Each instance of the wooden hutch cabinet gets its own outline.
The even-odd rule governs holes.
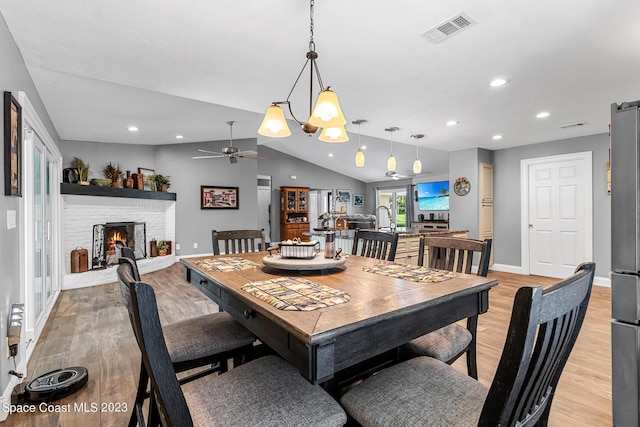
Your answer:
[[[310,231],[310,222],[308,216],[309,187],[281,187],[281,196],[280,203],[281,207],[280,222],[280,240],[286,240],[298,237],[303,241],[309,241],[310,236],[302,233]]]

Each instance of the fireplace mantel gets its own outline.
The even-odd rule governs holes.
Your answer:
[[[104,187],[93,185],[83,185],[66,183],[62,183],[60,188],[61,194],[82,195],[95,196],[112,197],[135,198],[159,200],[169,200],[176,201],[177,198],[176,193],[136,190],[138,189],[129,189],[108,187]]]

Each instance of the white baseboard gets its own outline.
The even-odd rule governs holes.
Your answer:
[[[14,389],[22,380],[12,375],[11,374],[8,384],[0,398],[0,422],[4,422],[7,418],[10,412],[5,410],[8,408],[11,403],[11,395]],[[26,361],[21,361],[17,369],[18,372],[26,373]]]
[[[490,271],[491,270],[510,273],[517,274],[524,274],[523,270],[521,266],[517,266],[502,264],[497,264],[497,263],[490,266],[489,267]]]
[[[490,268],[490,270],[509,273],[518,274],[525,274],[521,266],[517,266],[501,264],[493,264]],[[611,287],[611,281],[609,277],[605,277],[595,276],[594,279],[594,285],[606,287]]]

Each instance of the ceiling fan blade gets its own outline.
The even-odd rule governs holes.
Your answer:
[[[252,150],[245,150],[243,151],[239,151],[235,153],[235,155],[242,156],[256,156],[258,153],[256,151]]]
[[[198,149],[199,152],[207,153],[212,154],[221,155],[224,153],[209,151],[210,150]]]
[[[225,157],[225,155],[210,155],[208,156],[193,156],[192,159],[203,159],[218,158]]]
[[[267,159],[266,157],[256,156],[239,155],[238,157],[245,159],[261,160],[265,160]]]

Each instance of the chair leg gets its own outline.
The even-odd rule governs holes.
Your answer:
[[[141,409],[144,403],[144,400],[148,397],[147,390],[149,379],[148,375],[145,368],[143,361],[141,361],[139,379],[134,406],[132,409],[132,412],[128,427],[136,427],[140,423],[144,424],[144,420],[139,419],[142,413]]]
[[[472,339],[470,343],[468,348],[466,357],[467,361],[468,375],[473,378],[477,380],[478,379],[477,366],[476,338],[477,331],[478,315],[467,318],[467,327],[472,335]]]

